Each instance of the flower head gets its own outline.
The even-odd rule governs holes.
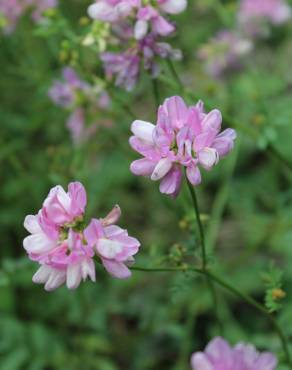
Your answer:
[[[23,245],[31,260],[41,265],[33,277],[33,282],[45,285],[45,289],[49,291],[57,288],[65,282],[69,290],[77,288],[82,280],[89,278],[95,282],[95,271],[94,256],[100,258],[103,265],[110,274],[118,278],[128,278],[131,274],[126,264],[134,262],[133,255],[139,251],[140,243],[134,238],[129,236],[127,231],[115,225],[122,213],[118,205],[103,219],[92,219],[87,228],[83,219],[86,203],[86,193],[82,184],[75,182],[69,184],[67,193],[60,185],[52,188],[37,215],[29,215],[25,217],[24,226],[31,234],[24,239]]]
[[[187,177],[191,184],[198,185],[201,181],[201,175],[199,166],[209,171],[215,165],[232,150],[234,141],[236,134],[233,129],[227,129],[220,133],[222,118],[220,111],[215,109],[208,113],[204,113],[203,103],[200,101],[194,106],[187,107],[182,98],[178,96],[174,96],[165,100],[158,110],[157,125],[151,123],[139,120],[133,122],[131,128],[133,135],[130,139],[130,144],[134,150],[141,154],[144,158],[135,161],[131,164],[130,169],[135,175],[148,176],[154,181],[160,180],[160,192],[174,196],[179,193],[181,183],[183,166],[185,167]]]
[[[206,44],[201,47],[198,52],[198,57],[204,62],[204,66],[207,73],[213,77],[217,78],[222,76],[226,72],[230,70],[238,69],[241,65],[241,59],[252,51],[253,45],[251,41],[233,32],[226,30],[220,32]]]
[[[57,6],[57,0],[0,0],[0,12],[3,16],[6,21],[6,24],[4,29],[6,33],[11,33],[15,28],[20,17],[30,9],[32,9],[31,17],[34,22],[38,22],[42,21],[43,17],[43,13],[48,9],[53,8]]]
[[[250,35],[256,36],[260,35],[265,34],[265,23],[271,23],[275,25],[279,25],[284,23],[291,19],[292,12],[291,8],[286,0],[241,0],[240,5],[238,16],[240,24],[246,33]]]
[[[223,338],[217,337],[208,344],[204,352],[197,352],[192,355],[191,361],[192,369],[195,370],[258,370],[275,370],[277,363],[275,356],[272,353],[268,352],[259,353],[253,345],[240,343],[233,347],[231,347]]]

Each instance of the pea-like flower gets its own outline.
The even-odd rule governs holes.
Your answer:
[[[117,278],[123,279],[131,276],[131,272],[127,266],[128,265],[134,262],[133,256],[138,252],[140,245],[138,240],[128,235],[127,231],[118,226],[114,225],[120,216],[120,209],[117,205],[106,218],[100,220],[96,219],[92,219],[91,222],[84,232],[85,239],[90,247],[92,247],[101,259],[102,263],[107,271],[112,275]]]
[[[222,118],[220,111],[215,109],[208,113],[205,113],[203,103],[200,101],[194,106],[187,107],[182,98],[178,96],[174,96],[166,99],[163,104],[158,108],[157,125],[145,121],[137,120],[132,123],[131,130],[134,135],[130,139],[130,144],[134,150],[141,154],[144,158],[136,160],[131,164],[130,169],[135,175],[148,176],[154,181],[160,181],[160,192],[174,197],[178,194],[181,186],[182,173],[182,169],[185,168],[188,181],[194,186],[201,183],[201,175],[199,167],[209,170],[215,165],[232,150],[236,136],[236,132],[229,128],[220,133]]]
[[[271,352],[258,352],[253,345],[249,344],[240,343],[233,347],[231,347],[222,337],[216,337],[206,347],[204,352],[197,352],[192,355],[191,364],[193,370],[235,370],[275,370],[277,365],[277,359]]]
[[[81,281],[89,278],[96,282],[94,256],[98,257],[108,272],[115,277],[123,279],[132,275],[126,264],[133,263],[133,255],[137,253],[140,246],[138,240],[128,235],[127,231],[115,225],[122,213],[118,205],[103,219],[93,219],[87,227],[84,222],[84,214],[87,201],[85,189],[81,183],[76,182],[69,184],[67,193],[60,185],[52,188],[37,215],[29,215],[25,217],[24,226],[31,234],[24,239],[23,245],[31,260],[41,265],[33,277],[33,282],[43,284],[48,291],[54,290],[66,282],[67,289],[74,289],[78,287]]]

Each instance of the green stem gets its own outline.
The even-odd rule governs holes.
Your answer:
[[[292,368],[292,364],[289,351],[287,339],[281,329],[276,320],[266,309],[266,308],[249,295],[242,292],[235,287],[230,284],[214,273],[209,271],[209,270],[192,267],[186,265],[178,267],[152,268],[137,266],[132,266],[131,268],[132,270],[152,272],[185,272],[192,271],[198,273],[207,277],[236,296],[240,298],[253,307],[267,318],[273,327],[279,338],[282,346],[283,351],[285,355],[286,361],[291,370]]]
[[[202,254],[202,270],[206,270],[207,268],[207,257],[204,231],[200,216],[199,208],[195,190],[193,186],[190,183],[186,177],[186,181],[189,189],[193,204],[197,222],[199,231],[200,238],[200,242]],[[220,333],[221,331],[222,333],[222,328],[221,321],[219,317],[217,300],[217,296],[215,288],[211,280],[207,276],[206,280],[212,299],[213,303],[213,307],[217,321]]]
[[[160,104],[160,96],[159,92],[158,83],[156,78],[152,78],[153,93],[154,99],[154,100],[156,107],[155,109],[157,109]]]
[[[189,189],[193,204],[195,212],[197,222],[199,231],[201,248],[202,256],[202,270],[206,269],[207,265],[207,256],[206,252],[205,239],[203,227],[200,217],[199,206],[198,208],[198,203],[194,187],[192,186],[188,180],[187,179],[187,184]]]

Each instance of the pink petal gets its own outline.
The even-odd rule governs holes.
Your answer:
[[[137,160],[136,160],[131,163],[130,168],[131,172],[135,175],[140,176],[150,176],[152,173],[156,165],[156,162],[151,161],[145,158]]]
[[[173,167],[169,172],[162,180],[160,184],[160,192],[165,194],[172,195],[173,197],[177,196],[181,186],[181,180],[182,176],[181,169],[178,167]]]
[[[186,172],[187,177],[191,184],[195,186],[200,184],[201,182],[201,174],[199,169],[197,165],[193,163],[187,167]]]
[[[173,96],[173,97],[168,98],[164,101],[163,106],[163,107],[165,111],[168,115],[173,128],[175,129],[179,129],[186,123],[188,116],[188,109],[185,103],[181,97],[177,96]]]
[[[111,261],[106,259],[102,259],[102,262],[106,270],[113,276],[120,279],[125,279],[130,277],[131,276],[131,272],[125,264],[121,262]]]
[[[158,16],[152,19],[152,23],[153,31],[162,36],[166,36],[175,31],[175,27],[163,17],[162,16]]]
[[[74,215],[78,215],[83,214],[87,203],[87,198],[85,189],[83,185],[79,182],[73,182],[69,184],[68,189],[68,193],[71,199],[71,211]]]
[[[134,36],[136,40],[140,40],[144,38],[147,33],[148,27],[148,22],[144,20],[139,20],[135,23],[134,30]]]
[[[271,353],[262,353],[259,357],[256,363],[255,368],[255,369],[260,370],[273,370],[276,368],[277,364],[277,360],[275,356]]]
[[[57,244],[56,241],[53,241],[48,238],[45,234],[41,233],[37,234],[35,234],[27,236],[23,241],[23,246],[28,253],[37,254],[44,253],[48,252],[58,245]]]
[[[111,225],[117,222],[119,219],[121,215],[121,210],[119,206],[117,205],[114,206],[114,207],[106,217],[102,219],[102,223],[104,227],[105,226]]]
[[[81,271],[82,279],[85,280],[89,276],[92,281],[94,282],[96,281],[95,264],[92,258],[86,258],[88,259],[84,259],[81,263]]]
[[[222,116],[220,111],[216,109],[213,110],[207,114],[201,123],[202,130],[205,132],[210,130],[211,129],[217,131],[215,132],[219,132],[221,127],[222,120]]]
[[[89,245],[92,246],[96,245],[98,239],[104,236],[104,232],[100,221],[96,219],[92,219],[90,223],[86,228],[83,233],[86,240]]]
[[[220,157],[224,157],[229,154],[229,152],[233,149],[234,143],[235,137],[236,139],[236,134],[235,130],[231,129],[225,129],[221,134],[216,137],[212,145],[213,148],[216,149]]]

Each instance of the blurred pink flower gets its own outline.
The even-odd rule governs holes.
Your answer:
[[[77,91],[85,91],[89,89],[89,85],[85,82],[81,80],[75,71],[70,67],[65,67],[63,70],[63,81],[55,80],[52,86],[49,90],[48,94],[54,103],[60,106],[65,107],[70,107],[73,103],[75,99]]]
[[[215,35],[210,41],[202,46],[198,51],[198,56],[200,60],[204,62],[204,68],[209,75],[216,78],[221,77],[226,72],[232,69],[238,69],[241,65],[241,60],[252,51],[253,45],[251,41],[231,31],[225,30]]]
[[[97,124],[91,124],[90,126],[86,126],[85,121],[85,113],[83,108],[78,108],[72,112],[69,117],[66,124],[67,127],[70,132],[72,141],[74,145],[78,145],[83,143],[87,141],[92,135],[96,133],[97,129]]]
[[[239,21],[244,30],[247,34],[255,36],[260,35],[265,33],[264,25],[263,22],[269,22],[275,25],[278,25],[286,22],[291,18],[292,12],[291,8],[286,0],[241,0],[240,5],[238,16]]]
[[[160,192],[171,195],[174,197],[178,194],[181,186],[182,168],[185,167],[187,177],[191,184],[198,185],[201,181],[201,175],[199,165],[209,171],[215,165],[232,150],[236,136],[236,132],[232,129],[227,129],[220,133],[222,118],[220,111],[215,109],[208,113],[204,113],[203,104],[200,100],[195,106],[187,107],[182,98],[178,96],[174,96],[165,100],[158,110],[157,125],[151,123],[139,120],[133,122],[131,128],[133,135],[129,140],[131,147],[145,158],[134,161],[129,168],[135,175],[148,176],[154,181],[161,180],[160,187]]]
[[[127,231],[115,225],[120,216],[121,210],[117,205],[108,215],[106,218],[98,220],[96,219],[92,219],[88,227],[84,231],[84,235],[88,245],[95,249],[96,253],[100,258],[106,270],[113,276],[120,279],[131,277],[131,272],[126,265],[134,261],[133,256],[138,252],[140,245],[138,240],[129,236]]]
[[[32,10],[31,18],[36,22],[42,21],[43,17],[43,13],[48,9],[56,7],[58,3],[57,0],[0,0],[0,12],[4,17],[7,23],[4,29],[7,33],[12,32],[15,28],[20,17],[29,10]]]
[[[240,343],[233,348],[222,338],[216,337],[208,344],[204,352],[197,352],[192,355],[191,364],[193,370],[267,370],[275,370],[277,365],[277,359],[272,353],[268,352],[259,353],[253,345]]]
[[[150,71],[152,77],[156,77],[159,72],[159,67],[156,61],[156,57],[159,56],[164,59],[169,58],[175,60],[179,60],[182,56],[180,50],[174,49],[167,43],[161,42],[157,42],[156,38],[153,34],[149,34],[141,40],[138,40],[136,46],[129,49],[121,53],[106,52],[101,55],[101,59],[103,63],[107,78],[111,79],[115,77],[115,82],[116,86],[124,87],[128,91],[132,90],[135,86],[139,77],[140,71],[143,66],[145,70]]]

